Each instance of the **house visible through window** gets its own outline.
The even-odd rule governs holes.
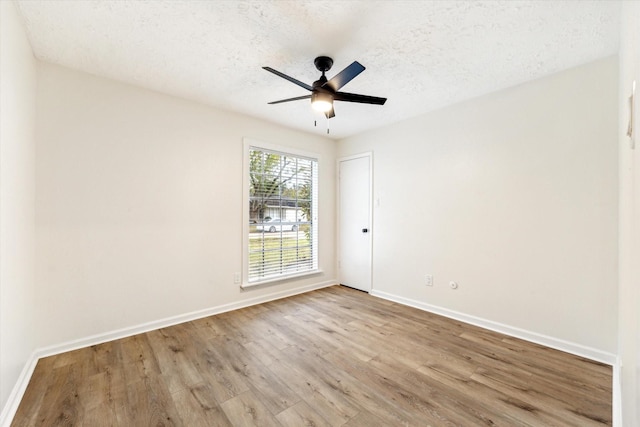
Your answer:
[[[248,150],[248,181],[249,187],[248,220],[248,283],[261,282],[317,270],[318,266],[317,253],[317,175],[318,163],[316,159],[250,146]]]

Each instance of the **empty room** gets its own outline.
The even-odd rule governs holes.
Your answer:
[[[603,426],[640,427],[640,93],[640,1],[598,1],[396,1],[0,0],[0,426]]]

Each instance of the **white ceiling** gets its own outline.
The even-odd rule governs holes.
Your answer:
[[[333,0],[281,1],[110,0],[90,1],[18,0],[17,5],[24,19],[35,55],[42,60],[260,118],[308,132],[326,135],[327,123],[333,138],[341,138],[496,90],[618,53],[620,1],[395,1],[339,1]],[[326,74],[331,77],[356,59],[368,69],[344,87],[344,91],[389,98],[384,107],[340,102],[335,103],[336,116],[327,122],[323,115],[312,111],[307,100],[268,106],[269,101],[309,94],[303,89],[260,68],[267,65],[310,84],[320,76],[312,61],[321,54],[334,58],[334,68]]]

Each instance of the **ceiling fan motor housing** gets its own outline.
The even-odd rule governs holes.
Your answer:
[[[312,86],[314,91],[319,90],[323,90],[328,91],[327,88],[323,88],[323,85],[328,81],[326,77],[323,72],[323,74],[318,80],[314,82]]]

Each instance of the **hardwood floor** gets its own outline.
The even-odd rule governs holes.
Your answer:
[[[11,426],[279,426],[580,426],[611,425],[612,373],[608,366],[384,300],[348,288],[336,286],[74,351],[40,360]]]

